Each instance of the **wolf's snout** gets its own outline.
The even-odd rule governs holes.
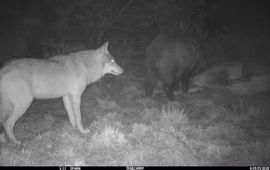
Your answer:
[[[117,76],[123,73],[124,71],[119,65],[116,69],[112,69],[111,72],[113,74]]]

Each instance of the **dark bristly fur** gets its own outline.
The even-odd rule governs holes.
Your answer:
[[[161,33],[152,41],[146,50],[146,64],[145,89],[145,93],[146,97],[150,97],[156,84],[158,80],[162,80],[164,90],[167,96],[171,100],[176,100],[173,92],[178,86],[180,81],[182,82],[182,86],[183,92],[187,93],[189,86],[189,80],[194,69],[200,58],[202,54],[200,44],[198,40],[190,36],[184,34],[168,33]]]

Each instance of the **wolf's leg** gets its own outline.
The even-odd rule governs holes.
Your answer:
[[[4,124],[4,127],[6,131],[7,135],[10,139],[10,140],[16,144],[22,144],[21,142],[17,140],[14,134],[13,129],[15,122],[23,115],[30,105],[33,99],[31,98],[33,97],[25,97],[25,95],[23,99],[16,100],[16,102],[14,106],[13,110],[11,114],[7,120]]]
[[[76,123],[78,128],[81,133],[88,133],[91,131],[88,129],[84,129],[82,125],[81,118],[81,113],[80,109],[81,101],[81,95],[77,95],[79,94],[75,95],[72,95],[71,99],[72,98],[73,107],[75,112],[74,111],[75,115]]]
[[[67,95],[63,97],[64,105],[66,110],[68,114],[69,120],[73,127],[75,128],[76,124],[75,120],[75,116],[74,109],[72,104],[71,95]]]

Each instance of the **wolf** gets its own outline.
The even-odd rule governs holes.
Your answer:
[[[21,141],[18,141],[14,135],[13,128],[15,123],[27,110],[34,99],[49,99],[62,97],[71,125],[82,133],[88,133],[90,129],[85,129],[82,124],[80,107],[81,103],[81,96],[84,91],[86,86],[97,81],[106,74],[112,74],[117,76],[123,73],[124,71],[115,61],[115,60],[108,50],[108,42],[105,42],[103,45],[96,49],[79,51],[65,55],[54,56],[48,59],[44,59],[24,58],[11,61],[4,65],[0,71],[0,118],[0,122],[10,140],[16,144],[21,144]]]
[[[156,36],[147,48],[145,54],[146,59],[145,62],[146,69],[145,80],[145,96],[150,97],[156,84],[158,80],[162,80],[164,90],[169,100],[173,101],[175,98],[173,91],[177,89],[180,81],[182,81],[183,92],[186,93],[189,87],[189,80],[191,76],[195,69],[195,67],[198,63],[202,55],[201,45],[199,40],[189,35],[183,34],[174,33],[161,33]]]

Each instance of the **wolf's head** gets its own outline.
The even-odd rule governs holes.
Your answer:
[[[119,75],[123,73],[124,71],[115,61],[114,57],[112,56],[108,50],[108,42],[105,42],[102,46],[98,48],[98,49],[100,53],[101,54],[102,54],[103,61],[102,65],[102,69],[104,73],[104,74],[108,74]]]

